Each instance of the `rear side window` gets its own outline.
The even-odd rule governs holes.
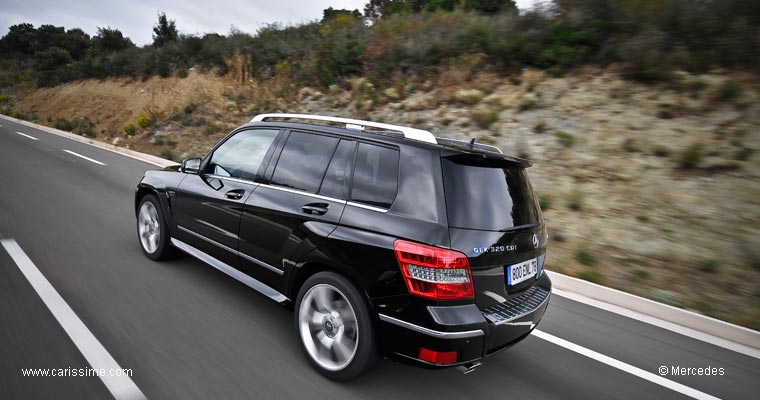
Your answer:
[[[207,172],[221,176],[231,177],[249,180],[255,180],[262,162],[279,131],[273,130],[255,129],[257,130],[246,130],[238,132],[223,143],[213,154],[207,168]]]
[[[350,179],[351,168],[354,152],[356,142],[348,140],[341,140],[330,163],[318,194],[335,198],[345,199],[347,195],[348,183]]]
[[[364,143],[360,143],[357,152],[351,194],[351,199],[355,201],[389,209],[396,196],[398,184],[399,162],[399,150]]]
[[[295,132],[291,132],[285,144],[274,172],[271,184],[314,193],[317,193],[328,165],[338,143],[339,139],[325,136]]]
[[[535,197],[524,168],[517,165],[491,161],[444,158],[442,162],[447,212],[450,226],[459,228],[500,231],[520,226],[540,223],[540,215]]]

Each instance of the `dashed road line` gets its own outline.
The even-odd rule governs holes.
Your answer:
[[[86,160],[96,164],[105,166],[106,164],[97,160],[88,157],[69,150],[64,149],[63,151],[70,154],[75,156]]]
[[[719,400],[719,398],[697,390],[634,366],[623,362],[566,340],[537,329],[532,332],[532,336],[540,338],[592,359],[612,367],[639,377],[646,380],[690,397],[695,399],[704,400]]]
[[[93,369],[116,370],[122,369],[111,355],[85,325],[50,283],[33,263],[16,241],[12,239],[0,239],[2,245],[34,289]],[[147,399],[129,376],[112,376],[106,374],[98,376],[116,400],[130,400]]]
[[[33,136],[26,134],[22,132],[16,131],[15,133],[19,134],[20,135],[33,140],[38,141],[39,139]]]

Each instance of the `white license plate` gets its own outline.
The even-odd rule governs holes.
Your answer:
[[[508,266],[506,271],[507,275],[507,285],[514,285],[536,276],[537,272],[537,260],[538,259],[534,258],[514,265]]]

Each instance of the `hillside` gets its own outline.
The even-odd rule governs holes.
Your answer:
[[[494,143],[509,153],[525,156],[535,162],[529,171],[540,198],[551,237],[548,265],[551,269],[760,330],[760,155],[760,81],[754,76],[723,72],[695,76],[680,72],[672,82],[655,86],[623,81],[615,67],[578,69],[559,79],[537,70],[527,70],[507,78],[481,72],[471,76],[454,68],[419,84],[398,85],[380,90],[364,79],[352,79],[324,90],[296,86],[286,80],[244,81],[233,73],[222,77],[193,70],[184,78],[87,80],[14,93],[7,106],[14,114],[44,124],[71,129],[117,145],[175,159],[202,155],[230,130],[260,112],[284,111],[357,117],[409,125],[432,130],[436,135]]]

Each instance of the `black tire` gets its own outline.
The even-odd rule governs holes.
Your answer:
[[[175,255],[175,250],[170,241],[170,236],[164,213],[159,200],[155,195],[149,194],[142,198],[137,209],[137,230],[138,242],[145,255],[149,258],[156,261],[166,259]],[[141,214],[145,206],[146,212],[151,213],[151,206],[155,213],[155,221],[145,222]],[[157,237],[154,241],[150,239],[150,233],[147,238],[143,236],[146,231],[153,233],[158,233]],[[146,242],[155,242],[155,247]]]
[[[294,320],[302,350],[310,364],[321,374],[330,379],[338,381],[347,381],[355,378],[372,368],[377,360],[376,339],[369,307],[364,297],[351,282],[335,272],[320,272],[308,278],[299,291],[294,309]],[[332,301],[327,301],[329,307],[320,309],[316,296],[322,297],[323,293],[333,293]],[[346,348],[350,347],[350,343],[355,343],[355,350],[350,358],[346,357],[342,360]],[[318,319],[322,314],[322,325],[307,322],[313,315]],[[330,349],[316,337],[321,333],[323,339],[332,340]],[[351,313],[353,313],[355,323],[351,323]]]

